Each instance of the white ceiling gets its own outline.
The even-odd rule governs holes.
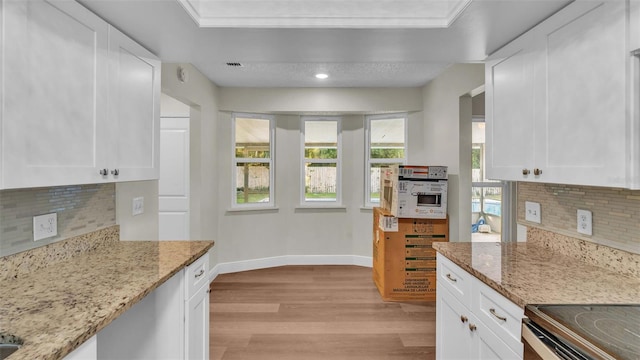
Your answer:
[[[302,28],[289,24],[287,28],[255,28],[240,24],[235,28],[199,28],[191,16],[177,0],[79,0],[87,7],[158,55],[163,62],[190,62],[219,86],[254,87],[414,87],[423,85],[452,63],[482,62],[486,56],[568,4],[571,0],[473,0],[448,28],[390,28],[382,22],[378,27],[353,25],[349,28],[312,27]],[[313,75],[318,72],[327,72],[330,78],[318,81]],[[227,62],[241,62],[243,67],[228,67]],[[390,6],[403,1],[385,1]]]

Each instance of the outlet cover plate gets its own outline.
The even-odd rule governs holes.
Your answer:
[[[137,198],[133,198],[132,205],[132,215],[134,216],[139,215],[144,213],[144,197],[135,197]]]
[[[541,222],[541,208],[540,203],[526,201],[525,204],[525,220],[536,223],[540,224]]]
[[[592,212],[588,210],[583,210],[577,209],[577,231],[582,234],[592,236]]]
[[[50,213],[33,217],[33,233],[34,241],[36,241],[52,237],[57,236],[57,213]]]

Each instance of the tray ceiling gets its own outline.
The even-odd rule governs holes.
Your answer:
[[[178,0],[200,27],[227,27],[231,28],[246,27],[268,28],[273,27],[284,28],[448,28],[469,4],[472,0]]]

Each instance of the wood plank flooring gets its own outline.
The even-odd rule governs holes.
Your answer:
[[[211,359],[218,360],[393,360],[435,359],[435,302],[383,302],[371,278],[372,269],[354,266],[287,266],[229,274],[219,275],[211,285]]]

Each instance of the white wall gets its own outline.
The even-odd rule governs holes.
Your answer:
[[[460,166],[470,166],[466,161],[461,165],[460,142],[460,97],[484,85],[484,64],[455,64],[448,68],[436,78],[424,86],[423,91],[425,163],[430,164],[441,164],[449,167],[449,186],[448,209],[450,220],[450,235],[451,241],[470,241],[470,227],[469,222],[461,220],[459,216],[460,211],[470,212],[470,200],[468,203],[466,193],[470,193],[470,188],[466,184],[466,178],[460,179]],[[469,107],[471,103],[469,98]]]
[[[126,182],[116,184],[116,223],[120,225],[120,240],[158,240],[158,180],[148,181]],[[144,197],[144,213],[136,216],[132,216],[132,200],[137,197]]]
[[[220,112],[218,126],[219,200],[219,233],[216,247],[220,257],[218,262],[231,262],[286,255],[352,255],[372,257],[372,209],[364,209],[364,114],[394,110],[399,112],[417,111],[409,115],[409,158],[421,158],[424,154],[421,140],[423,117],[421,111],[421,89],[254,89],[220,88],[220,109],[262,113],[274,113],[276,120],[276,149],[275,153],[276,201],[277,210],[253,211],[228,211],[231,205],[232,140],[231,135],[231,112]],[[343,121],[343,209],[302,209],[298,207],[300,203],[300,114],[321,113],[341,114]],[[300,97],[299,90],[305,95]]]
[[[191,179],[190,187],[191,193],[190,204],[191,222],[191,240],[219,240],[217,222],[218,214],[218,181],[219,175],[216,153],[217,149],[216,136],[218,117],[218,87],[190,64],[182,64],[162,63],[162,92],[186,104],[191,107],[190,117]],[[176,77],[178,66],[182,66],[189,72],[188,81],[182,84]],[[219,251],[214,249],[211,261],[215,264]]]

